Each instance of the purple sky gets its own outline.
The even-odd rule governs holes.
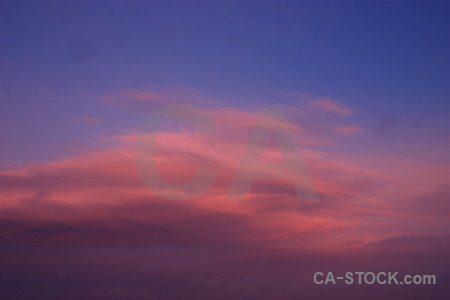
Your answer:
[[[0,1],[0,266],[1,298],[10,299],[362,299],[448,299],[449,286],[450,214],[450,1],[188,1],[29,1]],[[298,141],[321,201],[315,204],[298,202],[285,182],[256,181],[246,202],[228,203],[225,198],[261,106],[269,104],[282,106],[290,123],[299,135]],[[162,199],[143,185],[136,169],[135,143],[144,120],[154,111],[172,104],[191,104],[201,109],[220,129],[217,136],[197,136],[185,128],[160,131],[160,172],[175,183],[191,178],[199,163],[214,169],[218,175],[209,193],[188,202],[173,202]],[[387,271],[438,275],[438,286],[315,286],[312,281],[313,272],[342,271]],[[276,132],[287,124],[273,119],[264,124]],[[277,158],[276,147],[268,150],[268,158]],[[297,175],[281,170],[288,179]]]

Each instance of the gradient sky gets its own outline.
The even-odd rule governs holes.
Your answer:
[[[8,299],[82,299],[315,299],[334,298],[359,299],[369,291],[368,299],[449,299],[450,209],[450,1],[100,1],[0,1],[0,252],[1,280],[8,285],[0,294]],[[321,200],[318,204],[298,202],[286,182],[258,181],[246,201],[234,204],[224,200],[247,144],[247,138],[261,108],[265,104],[280,104],[297,133],[303,156]],[[221,129],[218,136],[198,136],[187,130],[161,130],[159,142],[159,166],[165,177],[179,184],[190,177],[199,163],[215,169],[219,174],[210,192],[187,203],[163,200],[143,185],[136,169],[135,144],[141,125],[151,112],[171,104],[191,104],[203,110]],[[312,274],[317,271],[355,271],[362,270],[438,274],[439,284],[433,287],[319,287],[312,284]],[[264,124],[276,131],[287,124],[279,120]],[[276,147],[269,150],[268,157],[276,157]],[[287,179],[297,176],[285,171]]]

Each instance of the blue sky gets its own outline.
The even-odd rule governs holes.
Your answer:
[[[124,90],[142,90],[184,86],[230,105],[250,107],[262,102],[296,105],[297,99],[284,96],[295,90],[319,97],[337,99],[360,111],[353,121],[369,132],[385,118],[391,116],[410,124],[423,124],[427,130],[425,135],[443,139],[448,133],[450,40],[448,15],[450,4],[446,1],[128,1],[10,1],[2,1],[1,8],[0,66],[2,107],[1,113],[2,141],[6,153],[3,160],[14,161],[29,156],[20,154],[21,148],[79,139],[87,131],[69,121],[79,118],[100,118],[105,128],[137,126],[145,115],[115,110],[104,105],[98,98]],[[37,149],[36,158],[46,156]]]
[[[21,1],[0,0],[0,270],[0,299],[285,299],[361,299],[362,294],[376,299],[448,299],[450,250],[450,1],[348,0],[320,1],[157,0]],[[143,137],[140,127],[151,111],[179,103],[193,104],[216,125],[212,134],[199,134],[177,120],[155,130],[157,151],[147,153],[146,145],[134,143]],[[338,276],[360,270],[437,275],[437,285],[427,286],[346,285],[320,286],[313,283],[313,273],[333,271]],[[194,188],[186,189],[182,185],[194,177],[200,166],[214,170],[214,183],[201,196],[181,202],[168,199],[192,198]],[[245,154],[252,141],[250,133],[256,123],[271,133],[263,159],[253,161]],[[260,118],[258,110],[266,104],[278,104],[285,110],[289,124],[280,119]],[[138,170],[149,170],[146,158],[155,159],[159,175],[170,184],[140,176]],[[299,149],[277,145],[286,128],[296,133]],[[244,201],[236,201],[229,188],[242,184],[249,188]],[[318,194],[320,201],[307,203],[294,184]]]

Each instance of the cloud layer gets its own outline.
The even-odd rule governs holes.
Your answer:
[[[360,258],[358,264],[375,269],[375,264],[365,263],[365,259],[377,257],[388,266],[391,260],[385,254],[414,256],[448,257],[450,236],[448,230],[448,185],[428,186],[404,194],[401,190],[415,185],[401,177],[366,169],[313,149],[311,143],[301,143],[303,136],[313,136],[313,131],[306,127],[275,119],[266,119],[262,125],[276,133],[288,128],[293,130],[303,149],[288,154],[303,158],[321,202],[300,202],[290,181],[300,175],[288,169],[279,169],[286,180],[258,179],[256,175],[265,170],[273,170],[272,164],[281,156],[276,144],[268,144],[263,163],[247,166],[252,187],[244,202],[227,201],[227,195],[249,142],[248,137],[260,114],[234,109],[204,111],[217,125],[217,131],[212,134],[200,134],[188,128],[168,126],[157,132],[157,151],[155,159],[161,177],[174,184],[183,184],[192,178],[200,165],[215,170],[217,175],[211,188],[203,195],[192,200],[179,202],[162,199],[158,190],[150,190],[141,182],[136,165],[136,141],[142,133],[117,135],[110,138],[112,145],[51,163],[32,165],[21,170],[0,173],[1,202],[0,207],[0,233],[2,240],[2,251],[10,260],[2,262],[6,269],[13,268],[12,275],[29,281],[37,274],[47,274],[48,281],[63,282],[75,276],[77,267],[83,275],[84,288],[77,290],[88,299],[142,299],[179,297],[180,294],[141,281],[146,278],[165,284],[165,280],[193,299],[200,296],[209,299],[265,297],[272,300],[275,294],[290,299],[300,292],[311,295],[315,289],[310,283],[310,273],[318,268],[337,264],[336,270],[343,270],[353,254]],[[101,276],[114,272],[104,285],[93,285],[94,279],[86,273],[93,263]],[[112,284],[119,272],[134,273],[135,281]],[[34,271],[18,272],[24,265],[36,260],[41,261]],[[54,264],[50,263],[47,253],[55,252],[61,255]],[[439,174],[439,167],[427,166],[429,172]],[[433,271],[442,273],[438,263],[432,262]],[[356,130],[345,130],[339,133],[349,134]],[[168,271],[167,278],[160,275]],[[401,166],[391,165],[392,170]]]

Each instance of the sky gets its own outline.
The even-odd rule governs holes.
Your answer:
[[[0,255],[2,299],[315,299],[359,299],[363,296],[369,299],[449,299],[450,211],[450,3],[446,1],[284,1],[217,0],[45,1],[0,1]],[[408,274],[435,274],[439,280],[436,286],[322,286],[313,284],[313,273],[315,272],[396,271]],[[276,137],[289,132],[298,148],[285,149],[270,139],[261,163],[247,160],[253,132],[259,126]],[[156,169],[168,184],[141,178],[139,169],[148,167],[138,152],[149,150],[138,142],[150,136],[157,138]],[[148,130],[145,121],[155,125],[159,113],[176,106],[180,116],[201,118],[212,132],[198,132],[194,125],[171,119]],[[201,169],[199,165],[215,172],[209,189],[196,197],[181,187]],[[293,184],[302,177],[320,198],[318,202],[299,201]],[[235,182],[248,184],[250,189],[242,201],[230,201],[227,197]],[[281,113],[266,117],[262,108],[278,106]],[[166,199],[161,195],[187,197],[193,198],[182,202]],[[281,180],[261,179],[261,174],[281,176]],[[299,162],[278,168],[277,163],[289,161]]]

